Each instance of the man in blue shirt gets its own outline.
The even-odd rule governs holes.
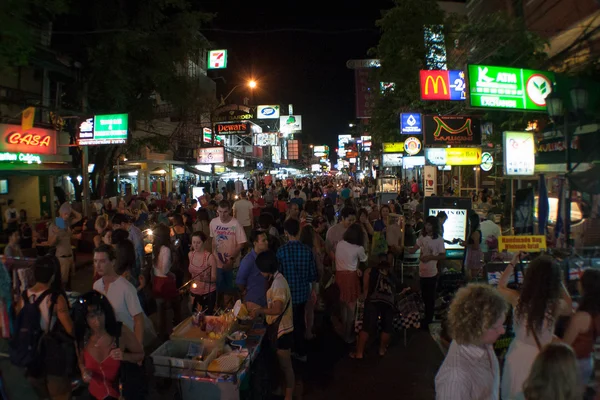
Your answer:
[[[290,204],[291,203],[297,204],[301,212],[302,208],[303,210],[304,201],[300,196],[300,191],[296,189],[294,192],[294,196],[296,196],[290,200]]]
[[[299,241],[300,231],[300,221],[290,218],[284,222],[284,230],[289,241],[277,250],[277,257],[280,264],[280,271],[284,276],[288,282],[292,297],[293,316],[294,328],[294,338],[295,352],[299,359],[306,361],[305,334],[306,329],[305,318],[305,307],[310,298],[316,299],[316,291],[315,284],[318,278],[317,273],[316,262],[311,248]]]
[[[351,195],[351,191],[348,184],[345,184],[343,189],[340,192],[340,197],[344,200],[348,199]]]
[[[255,262],[258,254],[267,251],[269,248],[268,236],[266,232],[256,230],[251,232],[250,240],[253,246],[252,250],[241,260],[239,270],[236,279],[236,283],[240,290],[243,300],[249,310],[252,309],[267,306],[266,297],[266,292],[267,288],[265,279],[257,267]]]

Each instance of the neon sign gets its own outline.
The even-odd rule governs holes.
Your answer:
[[[0,155],[0,162],[18,162],[30,164],[36,163],[41,165],[42,161],[40,156],[35,154],[21,153],[16,153],[2,152]]]
[[[55,155],[57,151],[57,131],[37,128],[33,128],[23,131],[20,126],[14,125],[0,124],[0,152],[31,154]]]
[[[420,70],[421,99],[427,101],[438,101],[442,100],[455,101],[465,100],[465,79],[464,72],[459,70]]]
[[[435,116],[429,115],[425,117],[425,126],[424,133],[425,144],[429,146],[434,145],[471,145],[480,146],[482,141],[480,122],[478,118],[463,116]]]

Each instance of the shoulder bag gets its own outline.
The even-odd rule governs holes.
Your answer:
[[[289,307],[291,303],[291,298],[287,303],[287,304],[282,313],[277,317],[273,323],[267,325],[265,336],[269,344],[271,345],[272,349],[276,349],[277,347],[276,345],[277,343],[279,326],[284,315]]]

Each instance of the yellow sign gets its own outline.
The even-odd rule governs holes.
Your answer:
[[[500,236],[498,239],[498,245],[499,251],[517,252],[521,251],[526,252],[538,252],[547,248],[546,237],[542,235],[537,235],[533,236]]]
[[[443,94],[446,95],[448,94],[448,89],[446,85],[446,83],[443,77],[438,75],[439,76],[434,77],[430,75],[426,77],[425,86],[425,95],[429,95],[429,89],[430,83],[433,88],[434,94],[438,94],[440,83],[440,81],[443,89]]]
[[[32,129],[34,124],[35,112],[35,107],[27,107],[22,113],[22,124],[21,126],[23,131],[26,131]]]
[[[395,142],[393,143],[383,143],[383,153],[402,153],[404,150],[404,143],[402,142]]]
[[[481,163],[482,152],[481,148],[446,148],[446,165],[458,166],[465,165],[480,165]]]

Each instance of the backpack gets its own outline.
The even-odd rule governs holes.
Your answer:
[[[9,344],[9,356],[12,364],[19,367],[33,368],[43,359],[40,355],[40,342],[45,333],[40,325],[41,317],[41,313],[39,307],[44,298],[52,292],[46,289],[32,304],[28,299],[26,290],[22,294],[24,305],[16,317],[15,333]]]
[[[388,304],[393,306],[395,298],[395,285],[394,280],[391,273],[385,274],[381,273],[380,271],[373,270],[371,277],[373,279],[373,273],[376,271],[377,275],[377,280],[373,290],[369,297],[368,301],[375,302],[379,302]]]

